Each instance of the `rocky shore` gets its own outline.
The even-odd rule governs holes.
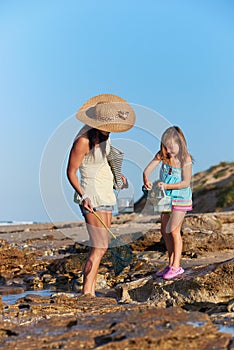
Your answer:
[[[51,224],[9,225],[0,227],[0,252],[1,256],[0,277],[0,349],[7,349],[121,349],[163,349],[230,350],[234,348],[234,211],[216,213],[198,214],[188,214],[183,225],[183,239],[184,243],[182,264],[185,270],[183,276],[171,281],[155,278],[155,272],[165,265],[166,259],[164,244],[161,238],[159,217],[134,213],[114,217],[112,227],[133,249],[133,261],[119,276],[115,276],[109,250],[103,259],[98,276],[96,297],[80,296],[83,263],[88,251],[85,241],[87,237],[84,222]]]

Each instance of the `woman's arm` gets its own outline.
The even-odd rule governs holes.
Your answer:
[[[151,181],[150,182],[149,177],[152,171],[158,166],[161,161],[160,156],[159,158],[158,152],[155,156],[147,166],[144,170],[143,173],[143,179],[144,185],[146,189],[151,190],[153,185]]]
[[[74,143],[70,152],[67,169],[67,176],[70,183],[77,193],[82,197],[84,196],[83,203],[84,207],[89,210],[93,208],[90,200],[87,196],[83,191],[80,184],[77,174],[77,172],[83,160],[85,155],[89,152],[89,141],[87,138],[83,137],[79,137]]]

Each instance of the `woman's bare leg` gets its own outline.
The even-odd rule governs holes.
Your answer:
[[[86,261],[83,272],[84,273],[82,294],[91,294],[95,296],[95,292],[96,280],[100,263],[102,258],[107,250],[109,241],[109,235],[107,231],[95,216],[91,213],[85,215],[86,224],[87,228],[90,238],[90,250],[89,255]],[[108,211],[99,211],[98,213],[109,228],[111,224],[112,212]]]

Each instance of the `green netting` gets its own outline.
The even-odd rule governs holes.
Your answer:
[[[111,240],[110,247],[112,262],[114,270],[116,276],[120,274],[123,270],[126,267],[130,265],[132,258],[132,251],[131,247],[127,245],[119,239],[117,238]]]

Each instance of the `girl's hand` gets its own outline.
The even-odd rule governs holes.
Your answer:
[[[164,190],[162,189],[166,190],[166,184],[162,182],[158,182],[160,183],[157,183],[158,188],[161,190]]]

